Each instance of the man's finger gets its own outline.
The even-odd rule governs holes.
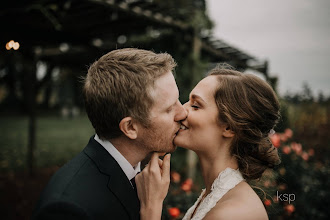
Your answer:
[[[150,165],[150,169],[159,169],[160,165],[159,164],[159,156],[162,154],[160,153],[156,152],[152,154],[151,159],[149,163]]]
[[[170,162],[171,154],[167,154],[164,158],[163,160],[162,171],[162,178],[170,178]]]
[[[159,159],[158,158],[158,163],[160,168],[162,168],[163,164],[163,160]]]

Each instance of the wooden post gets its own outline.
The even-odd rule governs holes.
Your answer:
[[[198,35],[196,28],[193,32],[192,46],[191,67],[191,76],[192,78],[190,88],[192,89],[195,85],[200,79],[200,75],[203,74],[199,72],[201,68],[198,68],[198,64],[200,61],[201,48],[202,44],[201,40]],[[189,150],[188,149],[186,158],[187,158],[188,173],[187,174],[188,178],[196,179],[195,178],[196,174],[197,156],[193,151]]]
[[[31,60],[27,57],[25,57],[26,61],[24,62],[25,64],[26,84],[26,92],[27,92],[26,96],[27,100],[26,101],[28,116],[28,135],[27,158],[27,164],[29,175],[32,176],[34,175],[35,161],[34,152],[35,154],[36,140],[36,82],[37,84],[36,77],[36,64],[35,59]]]

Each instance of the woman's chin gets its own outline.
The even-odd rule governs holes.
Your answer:
[[[175,140],[173,141],[176,147],[177,146],[183,148],[189,149],[187,146],[187,142],[183,140],[184,139],[179,136],[177,136],[173,139]]]
[[[180,145],[182,142],[180,139],[182,138],[178,137],[178,135],[174,138],[173,142],[175,146],[182,146]]]

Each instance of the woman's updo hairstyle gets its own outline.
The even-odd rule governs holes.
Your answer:
[[[229,70],[228,66],[218,66],[210,71],[208,76],[216,76],[218,80],[219,85],[215,93],[215,101],[219,111],[219,119],[220,123],[226,123],[235,134],[231,147],[231,154],[237,158],[239,169],[245,179],[249,181],[260,178],[265,170],[270,167],[271,168],[280,163],[280,159],[277,150],[272,144],[269,138],[269,134],[279,120],[280,115],[279,111],[280,107],[277,97],[271,86],[257,76],[250,74],[243,74],[230,68]]]

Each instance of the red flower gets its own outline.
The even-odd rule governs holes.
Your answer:
[[[290,204],[284,207],[284,208],[289,215],[291,215],[291,212],[292,214],[295,210],[295,209],[294,205]]]
[[[174,171],[172,171],[171,174],[171,178],[172,182],[177,183],[179,183],[181,179],[181,177],[179,173]]]
[[[281,134],[279,134],[280,139],[282,142],[286,142],[288,139],[288,137],[283,133]]]
[[[303,159],[304,160],[306,161],[310,158],[309,157],[308,153],[304,152],[303,152],[301,156]]]
[[[291,138],[293,135],[293,131],[291,129],[287,128],[286,130],[285,128],[284,134],[287,138]]]
[[[183,182],[190,185],[192,185],[193,184],[193,180],[190,178],[187,179]]]
[[[191,190],[193,183],[193,182],[191,178],[186,179],[183,183],[182,182],[181,189],[186,192],[192,191]]]
[[[271,200],[267,199],[264,201],[265,206],[270,206],[272,204]]]
[[[180,214],[180,210],[178,208],[174,207],[170,208],[168,210],[169,215],[174,218],[177,218]]]
[[[271,134],[270,139],[272,143],[275,147],[279,147],[281,143],[280,135],[276,133],[272,135]]]
[[[313,148],[310,148],[308,151],[309,156],[314,156],[315,152]]]
[[[291,145],[292,150],[295,151],[295,152],[297,155],[301,155],[302,151],[302,147],[301,144],[294,142],[292,142]]]
[[[291,148],[290,147],[286,145],[286,146],[283,147],[282,152],[285,154],[289,154],[291,152]]]
[[[182,184],[181,187],[182,190],[186,192],[192,191],[191,190],[191,186],[188,184]]]

